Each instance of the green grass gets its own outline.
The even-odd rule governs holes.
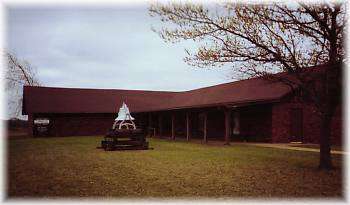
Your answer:
[[[321,171],[317,169],[318,159],[318,153],[239,145],[223,146],[212,146],[200,144],[181,142],[174,142],[157,139],[150,139],[150,146],[154,150],[106,152],[95,147],[100,144],[101,137],[64,137],[60,138],[41,138],[13,139],[8,141],[8,197],[15,197],[115,197],[119,198],[142,197],[283,197],[342,197],[342,159],[334,154],[333,159],[336,169],[329,171]]]

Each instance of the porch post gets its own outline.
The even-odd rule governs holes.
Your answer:
[[[190,122],[189,117],[190,117],[188,112],[186,112],[186,137],[188,142],[190,138],[190,123],[189,120]]]
[[[159,112],[158,118],[159,132],[158,136],[159,135],[160,138],[162,135],[162,117],[160,113]]]
[[[204,122],[203,127],[204,137],[204,141],[206,144],[208,140],[207,139],[207,114],[205,111],[204,116]]]
[[[148,130],[150,137],[152,135],[152,115],[153,114],[149,113],[148,118]],[[154,134],[156,133],[153,133],[153,135]],[[152,136],[155,137],[154,135]]]
[[[171,127],[172,125],[171,130],[172,134],[171,135],[173,140],[175,140],[175,116],[173,112],[171,118],[172,121],[170,122],[172,122]]]
[[[234,126],[232,132],[234,136],[238,136],[240,133],[240,118],[239,120],[240,116],[239,112],[236,108],[236,110],[234,110]]]
[[[230,117],[231,113],[231,110],[226,108],[224,111],[225,117],[225,145],[229,145],[230,143],[230,132],[231,128],[230,124],[231,125],[230,121],[231,115]]]

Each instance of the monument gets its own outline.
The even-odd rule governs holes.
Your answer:
[[[115,120],[112,127],[105,136],[101,142],[101,146],[104,150],[108,151],[113,150],[126,150],[131,149],[133,150],[148,149],[148,143],[146,140],[146,134],[145,130],[136,127],[134,120],[136,119],[131,116],[128,106],[123,102],[119,110],[118,115]]]

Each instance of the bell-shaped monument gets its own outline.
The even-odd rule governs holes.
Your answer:
[[[123,102],[121,108],[120,106],[118,114],[117,118],[116,118],[112,128],[115,129],[117,128],[120,129],[124,128],[129,129],[129,128],[136,129],[135,123],[132,121],[136,119],[132,117],[129,110],[128,106]]]
[[[142,150],[148,149],[148,143],[146,140],[146,134],[145,130],[140,128],[136,129],[134,121],[136,119],[131,116],[128,106],[123,102],[119,110],[118,115],[115,119],[112,129],[110,129],[101,142],[101,148],[107,151],[114,150],[124,150],[133,149],[131,150],[144,149]]]

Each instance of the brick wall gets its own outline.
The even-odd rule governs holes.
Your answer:
[[[320,131],[320,120],[316,113],[316,109],[312,106],[306,103],[298,102],[294,99],[291,100],[273,104],[272,111],[272,142],[280,142],[278,143],[290,142],[290,110],[294,108],[298,108],[302,109],[303,115],[303,142],[308,143],[319,143]],[[341,144],[342,140],[342,115],[340,107],[337,109],[332,121],[331,127],[332,131],[331,136],[331,140],[332,144]]]
[[[318,143],[320,132],[320,122],[313,107],[304,103],[298,102],[293,99],[289,99],[282,102],[266,105],[251,106],[240,109],[240,131],[242,136],[247,136],[249,141],[269,141],[277,143],[286,142],[290,142],[290,109],[295,108],[301,108],[303,111],[303,142]],[[45,115],[28,115],[29,122],[33,122],[35,117],[46,117],[50,119],[50,136],[66,136],[89,135],[101,135],[105,134],[107,130],[111,128],[116,114],[47,114]],[[208,113],[208,139],[224,139],[224,133],[225,129],[224,120],[224,114],[222,110],[216,110]],[[342,144],[342,109],[338,107],[331,123],[331,138],[332,144]],[[176,119],[177,136],[180,136],[180,130],[184,137],[185,129],[184,117],[177,116]],[[171,135],[171,120],[168,116],[165,124],[164,122],[164,134]],[[32,123],[28,123],[28,134],[32,136],[33,130]],[[157,118],[152,121],[157,128]],[[232,140],[244,140],[234,138],[238,136],[233,136]],[[191,130],[198,129],[199,124]],[[149,120],[145,117],[143,121]],[[141,119],[139,115],[137,119]]]
[[[46,114],[34,115],[34,118],[39,117],[44,117],[49,119],[50,121],[49,136],[69,136],[100,135],[104,135],[112,126],[114,122],[115,114],[87,114],[81,113],[83,114]]]

